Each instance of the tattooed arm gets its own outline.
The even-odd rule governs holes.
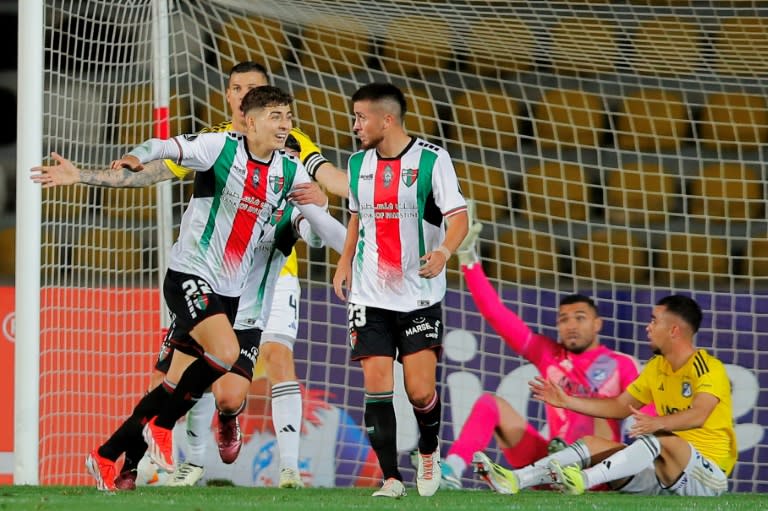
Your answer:
[[[54,152],[50,154],[57,163],[56,165],[33,167],[31,178],[33,182],[40,183],[44,188],[81,183],[90,185],[117,188],[133,188],[144,187],[176,177],[161,159],[147,163],[141,172],[134,172],[125,168],[97,170],[81,170],[70,161]]]

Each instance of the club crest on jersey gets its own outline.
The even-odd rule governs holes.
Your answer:
[[[209,304],[209,296],[206,294],[201,294],[197,296],[196,295],[194,304],[197,309],[202,311],[206,310]]]
[[[418,175],[418,169],[403,169],[401,172],[401,178],[404,184],[408,187],[412,186],[416,182]]]
[[[692,390],[691,383],[686,381],[682,383],[682,396],[688,398],[692,396]]]
[[[284,186],[284,176],[270,176],[269,179],[270,187],[274,193],[280,193]]]
[[[383,175],[383,185],[388,188],[391,184],[393,179],[393,173],[394,175],[392,168],[388,165],[384,168]]]

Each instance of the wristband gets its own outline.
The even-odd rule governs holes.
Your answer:
[[[452,254],[450,250],[446,247],[444,245],[440,245],[435,251],[441,252],[445,257],[446,261],[449,260]]]

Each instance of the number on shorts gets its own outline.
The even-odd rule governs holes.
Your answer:
[[[289,305],[294,311],[294,319],[298,319],[298,310],[297,301],[295,295],[291,294],[290,296],[289,294]]]
[[[360,305],[350,304],[348,307],[348,318],[349,328],[351,329],[354,327],[363,327],[366,323],[366,308],[364,305]]]
[[[200,295],[212,294],[212,290],[206,281],[199,279],[190,279],[182,282],[182,287],[185,291],[187,297],[190,298]]]

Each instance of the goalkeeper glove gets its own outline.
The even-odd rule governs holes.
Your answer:
[[[481,223],[476,220],[474,210],[474,202],[471,200],[467,200],[467,210],[470,226],[467,234],[458,248],[456,252],[460,265],[470,267],[480,261],[476,250],[476,243],[483,226]]]
[[[293,128],[290,133],[296,140],[300,147],[300,158],[311,178],[315,180],[315,175],[319,167],[329,161],[323,157],[318,146],[309,138],[309,136],[297,128]]]

